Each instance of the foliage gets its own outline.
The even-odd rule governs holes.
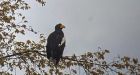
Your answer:
[[[109,54],[109,50],[101,50],[97,52],[91,53],[93,52],[88,52],[82,55],[78,56],[74,55],[70,56],[64,56],[60,62],[58,66],[56,66],[46,58],[45,44],[46,40],[43,34],[40,34],[40,41],[26,40],[28,41],[16,41],[16,37],[20,34],[25,35],[27,30],[36,34],[38,34],[31,27],[26,25],[27,21],[26,18],[20,11],[26,10],[30,9],[30,5],[23,0],[4,0],[0,1],[0,75],[11,75],[15,70],[13,69],[19,69],[23,71],[27,75],[48,75],[52,74],[59,75],[71,75],[83,73],[82,70],[87,75],[97,75],[112,74],[110,73],[121,75],[127,74],[130,75],[139,75],[140,73],[140,64],[137,59],[133,58],[130,58],[126,56],[122,57],[117,57],[112,60],[107,60],[105,56],[108,52]],[[45,5],[45,1],[43,0],[35,0],[43,6]],[[78,67],[79,69],[75,68]]]

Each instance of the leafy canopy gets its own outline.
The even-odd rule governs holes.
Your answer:
[[[52,74],[59,75],[72,75],[79,74],[84,72],[85,74],[86,75],[95,75],[114,74],[122,75],[126,74],[130,75],[131,74],[139,75],[140,73],[140,64],[137,58],[130,58],[126,56],[122,57],[117,57],[115,58],[111,61],[107,61],[105,56],[109,53],[109,50],[101,50],[97,52],[88,52],[82,55],[78,56],[74,55],[70,56],[64,56],[61,61],[57,67],[51,62],[46,58],[46,53],[45,46],[46,40],[43,34],[39,34],[40,37],[38,41],[29,40],[25,41],[16,41],[16,37],[20,34],[25,35],[27,30],[28,31],[33,32],[33,33],[38,34],[38,33],[33,30],[30,26],[26,25],[28,22],[25,17],[22,13],[22,11],[28,10],[31,8],[29,4],[24,0],[1,0],[0,3],[0,75],[12,75],[15,70],[13,69],[18,69],[23,71],[24,74],[29,75],[48,75]],[[43,0],[34,0],[43,6],[47,3]]]

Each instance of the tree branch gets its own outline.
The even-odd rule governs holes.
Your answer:
[[[38,53],[39,55],[46,56],[45,54],[41,54],[39,51],[26,51],[22,52],[16,53],[9,55],[5,55],[7,56],[0,57],[0,59],[11,57],[19,55],[23,55],[23,54],[31,52]]]

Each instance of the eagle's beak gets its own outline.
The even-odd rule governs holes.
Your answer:
[[[62,29],[66,27],[63,25],[61,25],[60,28],[62,28]]]

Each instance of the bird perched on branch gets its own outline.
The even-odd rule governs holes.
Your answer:
[[[65,45],[66,42],[65,41],[64,34],[62,30],[62,29],[66,27],[62,24],[60,23],[55,26],[55,31],[53,32],[48,36],[46,48],[47,53],[47,57],[48,59],[53,61],[55,65],[58,65],[59,62],[62,57]]]

